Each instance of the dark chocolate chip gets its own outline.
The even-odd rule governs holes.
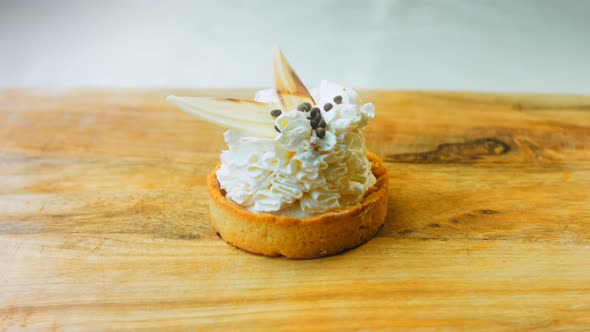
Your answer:
[[[323,107],[324,111],[328,112],[329,111],[333,108],[333,105],[330,103],[325,103]]]
[[[336,104],[340,104],[341,103],[343,98],[341,97],[343,96],[338,95],[333,98],[333,99]]]
[[[298,110],[302,112],[309,112],[311,108],[311,104],[307,102],[301,104],[297,107],[297,111]]]
[[[320,113],[320,109],[317,107],[313,107],[311,110],[311,116],[315,116],[318,113]]]
[[[324,128],[318,128],[316,131],[316,133],[317,137],[321,139],[325,136],[326,132]]]
[[[278,133],[281,133],[280,129],[275,125],[274,128]]]
[[[318,128],[318,122],[313,120],[311,122],[310,120],[310,125],[313,130],[314,128],[314,130]]]
[[[322,128],[326,128],[326,123],[324,119],[321,119],[321,120],[318,125],[318,127]]]
[[[273,110],[270,112],[271,116],[276,117],[280,116],[282,113],[280,109],[277,109]]]

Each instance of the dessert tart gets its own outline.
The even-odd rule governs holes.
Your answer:
[[[312,258],[332,255],[363,244],[373,237],[384,223],[387,211],[388,177],[384,164],[376,155],[366,151],[363,130],[375,113],[372,103],[362,105],[355,91],[328,81],[321,81],[319,88],[307,90],[278,47],[273,47],[274,89],[257,91],[254,101],[214,98],[169,96],[167,100],[179,108],[202,119],[229,128],[224,136],[229,149],[221,153],[221,162],[207,178],[210,201],[209,207],[212,224],[224,240],[248,252],[270,256],[285,256],[291,258]]]

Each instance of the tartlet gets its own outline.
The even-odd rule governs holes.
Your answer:
[[[210,201],[210,220],[220,236],[227,242],[248,252],[269,256],[284,256],[290,258],[312,258],[332,255],[360,245],[373,238],[385,221],[387,209],[388,177],[384,163],[374,154],[366,151],[362,129],[375,114],[374,106],[370,103],[360,106],[360,100],[355,91],[323,80],[319,88],[311,94],[303,84],[280,50],[275,46],[273,53],[274,89],[258,91],[254,101],[220,98],[168,96],[167,100],[181,109],[206,121],[229,128],[224,136],[229,148],[221,154],[221,162],[207,178]]]
[[[220,165],[209,175],[207,181],[210,197],[209,211],[212,223],[216,230],[225,241],[248,252],[270,256],[285,256],[289,258],[314,258],[332,255],[360,245],[373,238],[385,221],[387,209],[388,178],[386,169],[381,159],[368,151],[367,156],[371,164],[372,172],[378,181],[366,192],[363,200],[359,203],[345,208],[336,212],[329,211],[313,217],[305,218],[297,218],[266,213],[253,213],[226,199],[215,174]]]

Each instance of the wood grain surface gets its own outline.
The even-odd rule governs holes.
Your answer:
[[[400,330],[533,331],[590,331],[590,97],[459,93],[363,91],[360,96],[376,105],[377,116],[366,132],[368,147],[385,160],[390,174],[389,217],[377,237],[361,247],[333,257],[311,260],[268,258],[245,253],[222,242],[208,222],[206,179],[225,146],[222,137],[224,130],[187,116],[164,102],[165,95],[249,97],[254,91],[7,90],[0,92],[0,330],[111,330],[132,329],[225,331],[230,330]]]

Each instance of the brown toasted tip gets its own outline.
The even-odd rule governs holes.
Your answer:
[[[343,96],[338,95],[333,98],[333,99],[336,104],[340,104],[341,103],[343,98],[341,97]]]
[[[326,103],[325,105],[324,103],[323,109],[324,107],[324,111],[328,112],[329,111],[333,108],[333,105],[330,103]]]
[[[317,137],[321,139],[325,136],[326,132],[324,128],[318,128],[317,130],[316,128],[316,133]]]
[[[275,118],[281,115],[282,113],[280,109],[276,109],[274,110],[273,110],[270,112],[271,116],[275,117]]]

